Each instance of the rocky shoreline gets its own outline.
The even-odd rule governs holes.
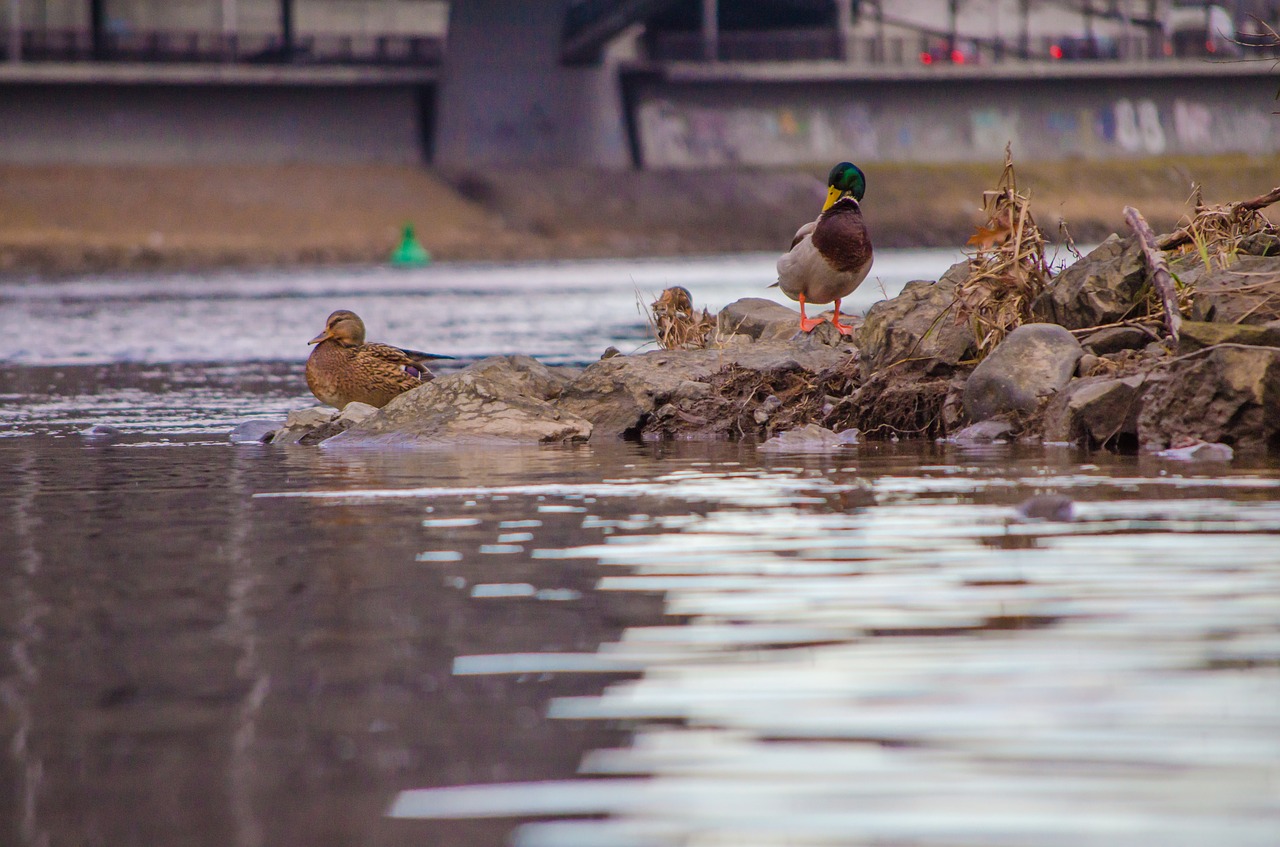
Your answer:
[[[1184,319],[1176,340],[1163,327],[1139,240],[1115,235],[1062,271],[1029,304],[1030,316],[980,359],[974,325],[957,308],[958,290],[973,273],[973,262],[959,262],[937,281],[912,281],[898,297],[876,303],[849,338],[826,323],[809,335],[798,334],[797,312],[772,301],[749,297],[725,307],[700,349],[655,351],[631,356],[610,355],[583,369],[547,367],[527,357],[494,357],[437,379],[398,397],[383,409],[301,409],[284,422],[242,424],[232,440],[348,446],[444,445],[467,441],[506,443],[559,443],[627,439],[743,439],[780,449],[833,450],[860,438],[933,438],[965,443],[1016,441],[1072,444],[1124,452],[1163,451],[1172,458],[1228,458],[1235,452],[1280,452],[1280,235],[1270,229],[1243,239],[1219,262],[1194,249],[1169,257],[1182,294]]]

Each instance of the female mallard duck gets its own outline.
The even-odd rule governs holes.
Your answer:
[[[316,345],[306,364],[306,381],[312,393],[322,402],[340,409],[350,402],[358,401],[380,408],[398,395],[434,378],[423,362],[427,360],[453,358],[376,343],[365,343],[365,324],[354,312],[339,309],[328,317],[324,331],[307,343]]]
[[[825,304],[834,302],[833,324],[841,334],[848,335],[853,328],[840,323],[840,301],[854,291],[866,277],[873,260],[872,243],[859,206],[865,192],[865,177],[859,167],[844,161],[832,169],[829,176],[827,198],[818,218],[798,229],[788,253],[777,261],[778,280],[775,284],[790,298],[799,302],[801,331],[809,332],[822,322],[821,318],[809,319],[805,313],[805,303]]]

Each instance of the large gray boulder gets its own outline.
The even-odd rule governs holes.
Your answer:
[[[590,421],[593,425],[593,440],[638,436],[645,421],[665,405],[698,399],[711,389],[706,380],[717,372],[734,365],[767,374],[787,370],[803,370],[815,373],[847,363],[853,354],[806,337],[792,342],[759,342],[716,349],[688,351],[656,351],[633,356],[617,356],[591,364],[562,393],[557,405],[562,410]]]
[[[1280,348],[1223,346],[1207,348],[1201,353],[1177,360],[1170,366],[1167,378],[1146,394],[1138,423],[1140,441],[1143,449],[1160,450],[1175,444],[1195,440],[1227,443],[1240,450],[1280,449]]]
[[[1061,272],[1031,305],[1035,319],[1048,323],[1055,323],[1071,329],[1087,328],[1115,322],[1127,317],[1141,316],[1142,307],[1135,308],[1137,297],[1147,278],[1147,270],[1140,246],[1133,238],[1122,238],[1113,234],[1094,250]]]
[[[899,296],[873,304],[857,334],[857,342],[861,355],[862,377],[866,379],[892,365],[916,359],[929,374],[953,369],[964,359],[972,355],[975,348],[973,333],[967,325],[956,321],[955,285],[969,274],[967,261],[955,264],[937,282],[909,281]]]
[[[1054,394],[1070,381],[1083,352],[1079,343],[1068,330],[1053,324],[1024,324],[1013,331],[978,365],[966,383],[963,399],[966,414],[970,420],[981,421],[999,415],[1014,412],[1033,412],[1043,399]]]
[[[548,402],[543,396],[560,391],[558,374],[527,357],[494,357],[455,373],[443,376],[399,396],[367,420],[326,441],[327,445],[426,444],[469,442],[544,443],[585,441],[592,435],[591,423]]]

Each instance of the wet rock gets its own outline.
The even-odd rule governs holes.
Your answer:
[[[1195,320],[1222,323],[1265,324],[1280,319],[1280,259],[1271,257],[1243,256],[1226,269],[1217,269],[1201,274],[1194,282],[1191,315]]]
[[[584,441],[590,437],[592,428],[588,421],[557,408],[543,399],[520,392],[538,390],[538,380],[524,378],[520,367],[486,366],[482,362],[454,374],[443,376],[399,396],[373,416],[328,440],[331,445],[429,444],[486,441],[517,443],[538,443]]]
[[[1031,306],[1037,320],[1059,324],[1069,329],[1080,329],[1118,321],[1134,315],[1137,296],[1147,277],[1147,271],[1140,247],[1133,238],[1122,238],[1113,234],[1094,250],[1060,273]]]
[[[254,444],[267,442],[276,431],[284,427],[285,421],[277,419],[273,420],[252,420],[243,422],[234,427],[229,434],[229,440],[235,444]]]
[[[124,432],[120,428],[107,424],[96,424],[79,431],[80,435],[87,438],[106,438],[122,434]]]
[[[998,417],[980,421],[963,428],[948,437],[948,442],[964,446],[984,445],[999,442],[1007,442],[1013,440],[1017,433],[1017,429],[1013,423],[1007,419]]]
[[[1123,378],[1095,377],[1072,381],[1049,402],[1044,413],[1042,427],[1044,441],[1054,443],[1087,443],[1090,447],[1111,446],[1126,449],[1136,447],[1138,440],[1138,418],[1141,412],[1143,392],[1149,382],[1143,374]]]
[[[1157,452],[1156,455],[1161,458],[1178,461],[1217,461],[1222,462],[1231,461],[1234,456],[1234,451],[1229,445],[1221,443],[1209,443],[1201,441],[1194,441],[1187,444],[1180,444]]]
[[[339,410],[326,406],[316,406],[290,411],[286,417],[286,428],[314,428],[330,422],[339,415]]]
[[[1183,440],[1227,443],[1240,450],[1280,449],[1280,349],[1269,347],[1246,347],[1224,346],[1211,348],[1169,365],[1167,378],[1146,394],[1138,423],[1139,436],[1144,450],[1161,450]]]
[[[891,365],[913,359],[924,360],[924,371],[931,374],[953,369],[974,351],[974,338],[969,327],[955,321],[955,287],[968,273],[967,261],[955,264],[936,282],[910,281],[897,297],[879,302],[872,306],[856,336],[860,352],[863,379],[867,379]]]
[[[596,439],[638,436],[646,420],[667,405],[696,400],[708,391],[707,378],[733,364],[763,374],[802,369],[814,373],[841,365],[849,360],[850,352],[825,346],[807,337],[790,343],[763,342],[720,349],[687,351],[656,351],[634,356],[621,356],[594,363],[564,389],[557,404],[560,409],[590,421],[594,428],[592,437]]]
[[[717,331],[722,335],[743,334],[757,340],[767,334],[770,338],[789,337],[799,331],[799,313],[772,300],[761,298],[742,298],[724,307],[717,316]]]
[[[1181,327],[1178,351],[1183,354],[1218,344],[1224,343],[1271,347],[1280,347],[1280,324],[1259,326],[1248,324],[1237,324],[1184,321]]]
[[[1108,327],[1089,334],[1080,339],[1082,348],[1090,353],[1101,356],[1125,350],[1139,350],[1153,340],[1153,334],[1135,326]]]
[[[339,416],[339,410],[326,406],[315,406],[289,412],[284,425],[271,436],[269,444],[291,444],[306,443],[316,443],[331,434],[335,434],[342,428],[331,428],[330,424]],[[322,437],[316,437],[315,433],[323,433]]]
[[[1070,497],[1055,494],[1034,495],[1018,505],[1016,510],[1019,516],[1026,520],[1039,520],[1059,522],[1071,522],[1074,518],[1074,504]]]
[[[1082,353],[1080,345],[1069,331],[1054,324],[1024,324],[1013,331],[980,363],[968,379],[964,393],[964,409],[970,420],[979,421],[1004,413],[1034,411],[1042,399],[1057,392],[1072,378]]]
[[[860,437],[859,431],[855,429],[845,430],[839,433],[814,424],[807,425],[779,434],[761,444],[758,449],[767,452],[831,452],[847,446],[856,445]]]

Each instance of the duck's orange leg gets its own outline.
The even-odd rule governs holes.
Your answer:
[[[838,297],[834,302],[834,313],[832,319],[833,326],[843,335],[848,336],[853,332],[853,327],[840,323],[840,304],[841,300]]]
[[[800,307],[800,323],[801,331],[807,333],[812,331],[820,324],[825,321],[821,318],[810,319],[805,315],[805,306],[806,302],[803,294],[799,294],[798,299]]]

